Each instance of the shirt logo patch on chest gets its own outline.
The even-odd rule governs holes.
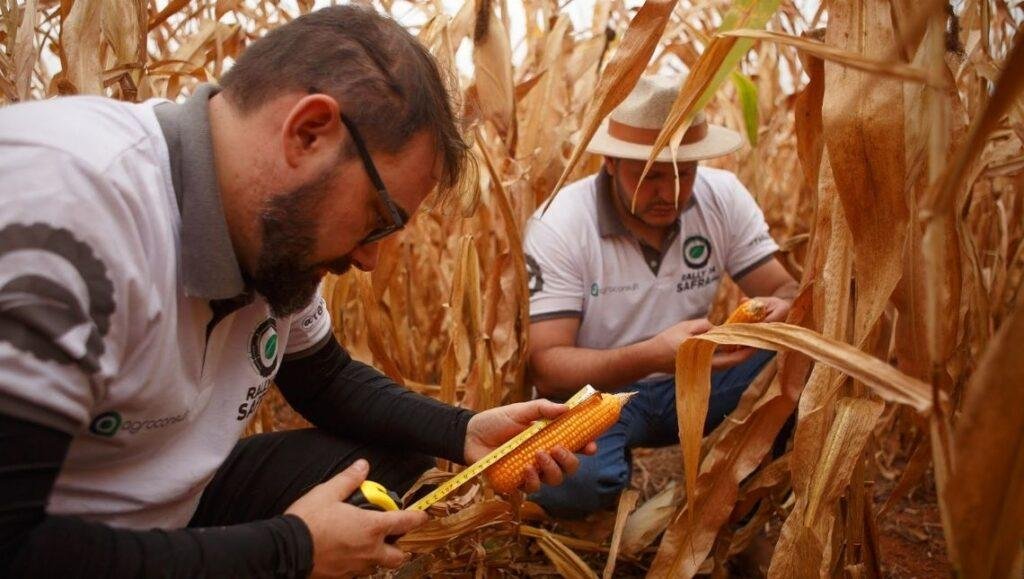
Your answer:
[[[596,298],[602,295],[626,293],[638,290],[640,287],[639,283],[634,282],[630,284],[626,284],[614,286],[601,286],[595,282],[590,286],[590,295]]]
[[[706,269],[694,272],[684,273],[680,279],[676,286],[676,292],[679,293],[686,291],[698,289],[706,287],[716,283],[721,279],[715,266],[711,266]]]
[[[250,357],[259,375],[263,377],[269,376],[276,366],[278,345],[278,334],[276,326],[276,321],[272,318],[268,318],[257,327],[250,340]]]
[[[694,235],[686,238],[683,245],[683,255],[685,263],[692,269],[699,269],[705,266],[711,257],[712,247],[708,239],[699,235]]]

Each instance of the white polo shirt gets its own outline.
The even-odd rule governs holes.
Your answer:
[[[735,175],[727,171],[701,166],[697,171],[693,193],[674,230],[661,250],[643,247],[636,237],[628,232],[612,205],[610,178],[604,171],[576,182],[560,191],[546,212],[539,208],[528,222],[524,242],[530,278],[530,317],[533,322],[560,317],[581,317],[576,346],[607,350],[643,341],[678,322],[707,316],[723,273],[736,280],[774,257],[778,247],[771,237],[760,208]]]
[[[47,506],[48,513],[73,515],[130,528],[186,526],[206,485],[239,438],[266,393],[283,356],[317,347],[330,336],[330,319],[320,298],[292,318],[274,319],[262,297],[247,292],[229,240],[213,169],[207,103],[215,89],[205,85],[183,106],[157,100],[135,105],[95,97],[72,97],[0,108],[0,407],[3,413],[63,430],[74,437]],[[163,129],[154,109],[162,106]]]

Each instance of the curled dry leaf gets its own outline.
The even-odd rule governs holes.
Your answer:
[[[639,498],[639,492],[632,490],[626,490],[620,496],[616,516],[615,524],[609,550],[608,558],[602,575],[602,579],[612,579],[614,572],[617,558],[624,528],[627,522],[628,516],[633,510]]]
[[[963,576],[1009,577],[1024,540],[1024,441],[1024,361],[1020,348],[1024,341],[1024,306],[1019,305],[992,341],[967,391],[967,398],[953,434],[953,468],[946,487],[941,493],[949,526],[950,544],[954,566]]]
[[[492,499],[474,504],[461,511],[446,517],[431,520],[415,530],[401,537],[397,543],[398,547],[409,552],[424,553],[434,550],[463,535],[489,527],[511,524],[512,518],[512,510],[510,504],[505,501]]]
[[[561,577],[568,579],[597,579],[596,573],[575,553],[548,531],[542,530],[537,543],[554,565]]]
[[[682,500],[680,490],[674,481],[670,481],[662,490],[641,505],[627,519],[622,533],[621,550],[623,554],[634,555],[651,545],[654,541],[666,528],[676,512]]]
[[[103,67],[100,61],[101,19],[103,0],[76,0],[61,29],[61,45],[63,49],[64,77],[74,87],[78,94],[87,94],[98,95],[102,93],[101,79]]]

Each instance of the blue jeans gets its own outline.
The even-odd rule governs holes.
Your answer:
[[[655,447],[679,444],[674,377],[658,381],[632,384],[621,390],[638,392],[623,409],[618,422],[597,439],[598,452],[591,456],[580,456],[580,469],[558,487],[545,486],[528,498],[541,505],[549,514],[563,518],[576,518],[613,505],[621,491],[629,486],[631,466],[630,449],[640,447]],[[775,355],[773,351],[758,350],[742,364],[712,374],[712,386],[707,417],[704,431],[705,435],[716,427],[736,408],[743,393],[762,368]]]

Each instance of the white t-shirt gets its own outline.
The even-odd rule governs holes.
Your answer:
[[[258,294],[207,329],[214,317],[210,298],[184,289],[182,256],[182,221],[167,144],[153,109],[164,100],[134,105],[101,98],[77,97],[0,108],[0,406],[1,412],[69,432],[74,437],[47,506],[48,513],[73,515],[129,528],[172,528],[187,525],[206,485],[239,438],[269,386],[284,355],[312,348],[328,336],[331,322],[321,299],[316,299],[303,312],[287,319],[273,319],[266,303]],[[221,238],[219,244],[194,242],[199,256],[230,244]],[[186,145],[206,151],[212,144],[193,139]]]
[[[602,172],[569,185],[559,192],[546,212],[539,208],[528,222],[524,243],[530,277],[530,315],[532,321],[563,317],[581,317],[576,346],[597,349],[612,349],[642,341],[681,321],[707,316],[723,273],[737,279],[772,258],[778,247],[771,237],[760,208],[732,172],[701,166],[697,171],[691,200],[680,216],[678,232],[659,257],[646,256],[638,240],[627,231],[613,208],[606,174]]]

